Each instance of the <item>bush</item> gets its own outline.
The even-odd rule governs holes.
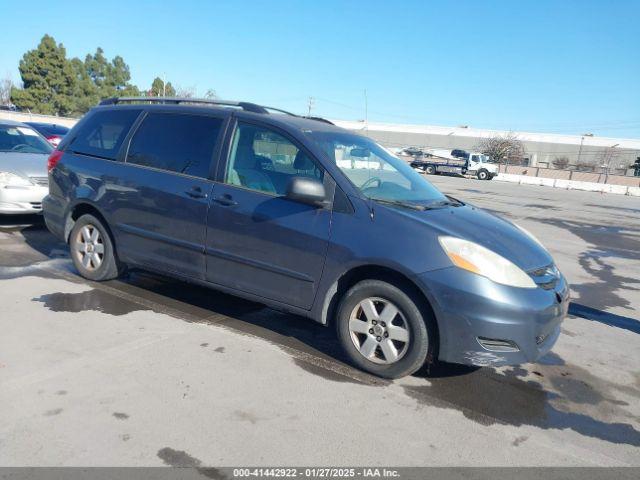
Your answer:
[[[554,168],[559,169],[565,169],[568,167],[569,163],[569,158],[566,156],[559,156],[561,157],[556,157],[552,162]]]
[[[579,171],[590,172],[594,172],[596,168],[596,164],[592,161],[584,160],[582,160],[576,164],[576,169]]]

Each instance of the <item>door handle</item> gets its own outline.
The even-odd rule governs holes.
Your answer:
[[[234,206],[238,205],[238,202],[234,201],[230,195],[226,194],[225,195],[219,196],[214,198],[214,202],[215,202],[223,206]]]
[[[191,189],[186,191],[185,193],[192,198],[199,199],[203,198],[207,198],[207,194],[203,192],[201,188],[199,187],[194,187]]]

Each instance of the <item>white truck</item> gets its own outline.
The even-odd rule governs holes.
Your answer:
[[[435,174],[444,173],[474,176],[481,180],[490,180],[498,174],[498,169],[496,164],[492,163],[490,157],[478,152],[468,152],[458,149],[451,150],[441,149],[432,149],[426,151],[422,156],[414,158],[410,163],[411,167],[429,174]]]

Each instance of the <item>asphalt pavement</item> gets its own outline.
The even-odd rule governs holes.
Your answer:
[[[50,236],[39,219],[19,216],[0,220],[0,466],[239,466],[243,465],[516,466],[640,466],[640,202],[638,198],[436,176],[428,177],[446,193],[510,218],[540,237],[572,284],[573,303],[556,348],[539,363],[498,369],[443,365],[394,382],[377,379],[346,365],[331,330],[304,319],[186,283],[137,271],[118,281],[92,283],[79,278],[69,261],[66,246]]]

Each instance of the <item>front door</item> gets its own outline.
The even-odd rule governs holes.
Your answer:
[[[207,279],[212,282],[266,298],[302,308],[310,308],[322,273],[328,245],[331,214],[329,209],[315,207],[289,200],[284,197],[289,180],[294,176],[308,176],[323,180],[325,171],[302,149],[283,134],[261,126],[240,122],[234,132],[223,182],[215,186],[208,216],[206,248]]]
[[[207,116],[154,112],[147,115],[131,139],[126,159],[111,189],[118,190],[113,194],[112,220],[117,231],[119,253],[124,259],[137,264],[194,278],[204,279],[205,265],[204,249],[207,213],[214,184],[209,178],[211,166],[223,122],[222,118]]]

